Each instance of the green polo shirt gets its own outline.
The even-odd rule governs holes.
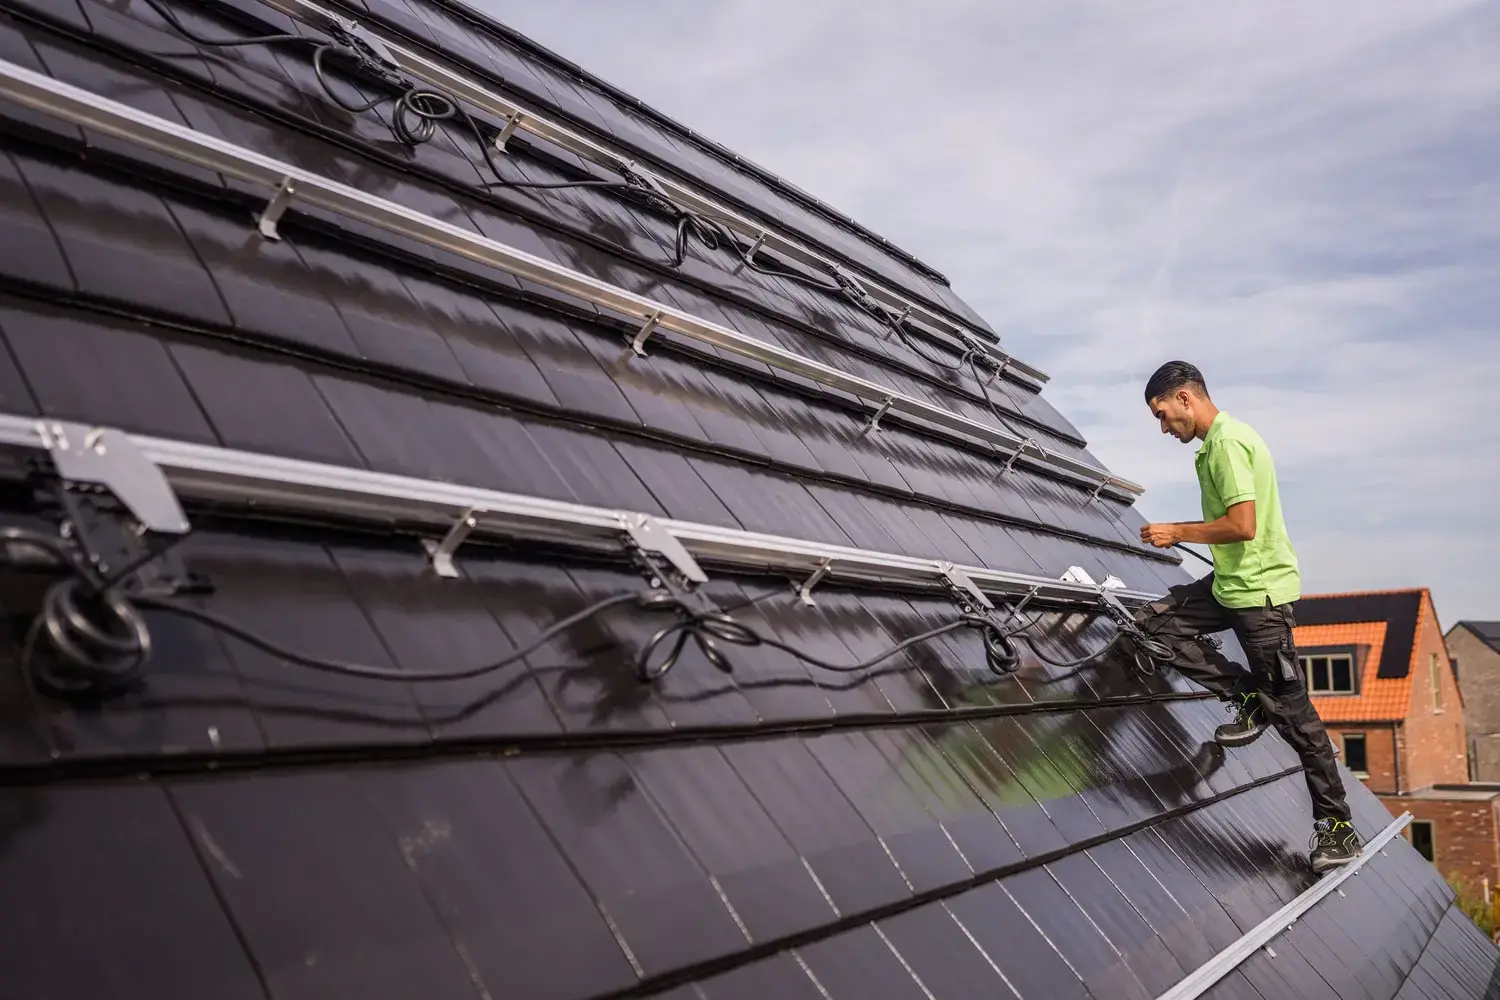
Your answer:
[[[1203,521],[1210,522],[1223,517],[1231,506],[1249,499],[1256,502],[1256,537],[1250,541],[1210,546],[1214,564],[1213,596],[1221,605],[1232,608],[1262,607],[1293,602],[1300,597],[1300,576],[1297,558],[1285,528],[1273,460],[1265,442],[1252,427],[1222,411],[1215,418],[1194,460],[1200,485]]]

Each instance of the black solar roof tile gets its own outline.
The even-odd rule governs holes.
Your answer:
[[[464,958],[453,946],[452,931],[432,908],[407,859],[421,850],[419,842],[404,845],[384,829],[370,799],[380,784],[344,771],[313,774],[233,776],[226,780],[177,782],[170,791],[184,828],[193,834],[209,878],[272,993],[294,998],[341,995],[394,998],[413,994],[460,997],[473,990]]]
[[[204,877],[199,852],[211,852],[215,841],[190,833],[166,791],[158,786],[7,788],[0,810],[5,830],[5,850],[0,853],[0,887],[8,900],[28,900],[28,906],[9,908],[0,920],[0,964],[6,971],[5,988],[22,996],[109,994],[135,1000],[192,992],[235,1000],[259,1000],[265,995],[256,967],[238,939],[236,927]],[[66,927],[71,948],[87,948],[88,961],[59,961],[58,929]],[[149,901],[150,919],[143,919],[143,901]]]
[[[548,759],[517,759],[506,767],[589,890],[610,915],[615,928],[643,972],[651,976],[682,964],[720,957],[743,949],[748,942],[722,895],[642,789],[625,759],[617,753],[603,752]]]
[[[382,826],[394,840],[430,906],[458,941],[465,942],[464,956],[482,983],[523,996],[560,1000],[617,989],[634,981],[636,975],[607,918],[501,762],[476,758],[419,768],[373,769],[357,778]]]

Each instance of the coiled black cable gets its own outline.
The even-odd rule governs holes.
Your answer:
[[[367,113],[384,104],[393,102],[392,119],[387,125],[398,140],[405,145],[415,146],[431,140],[439,123],[453,119],[459,112],[458,102],[441,90],[408,84],[395,95],[382,95],[353,103],[345,100],[334,87],[329,75],[328,62],[330,58],[341,59],[356,69],[368,64],[368,56],[353,47],[332,43],[320,45],[314,50],[312,61],[317,79],[328,97],[350,114]]]
[[[9,526],[0,530],[0,544],[31,546],[49,554],[71,572],[48,587],[41,608],[28,629],[22,653],[22,669],[37,688],[58,697],[106,697],[137,684],[153,649],[151,634],[142,611],[155,611],[197,622],[287,662],[319,671],[374,680],[416,683],[463,680],[491,673],[522,660],[562,633],[613,608],[634,604],[642,611],[675,613],[679,620],[657,631],[636,655],[635,672],[644,683],[660,678],[676,663],[689,640],[695,640],[710,662],[727,673],[733,668],[714,640],[740,646],[771,646],[823,670],[859,673],[919,644],[964,627],[978,628],[983,633],[988,667],[999,676],[1019,669],[1019,655],[1008,631],[984,616],[969,614],[899,642],[878,655],[856,663],[839,664],[816,657],[774,637],[768,636],[723,612],[694,610],[683,597],[666,590],[647,590],[610,596],[556,621],[525,646],[495,661],[446,671],[415,671],[306,655],[284,647],[223,616],[168,597],[126,591],[119,583],[146,560],[140,560],[106,579],[65,539]],[[655,651],[675,635],[676,639],[662,665],[650,664]],[[38,659],[38,645],[44,638],[56,656]]]

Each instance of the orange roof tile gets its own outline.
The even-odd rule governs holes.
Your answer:
[[[1311,698],[1314,707],[1325,722],[1360,722],[1404,719],[1408,713],[1413,672],[1398,678],[1380,678],[1378,674],[1387,623],[1382,621],[1295,627],[1294,640],[1299,649],[1335,645],[1359,645],[1370,647],[1361,672],[1358,695],[1331,695]]]

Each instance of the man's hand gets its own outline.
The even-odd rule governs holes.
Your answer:
[[[1140,535],[1143,542],[1158,548],[1168,548],[1182,540],[1178,525],[1167,523],[1154,523],[1145,525],[1140,530]]]
[[[1250,499],[1236,504],[1228,509],[1227,514],[1212,522],[1151,523],[1142,527],[1139,532],[1143,543],[1159,548],[1168,548],[1180,542],[1216,545],[1221,545],[1253,540],[1257,532],[1255,502]]]

